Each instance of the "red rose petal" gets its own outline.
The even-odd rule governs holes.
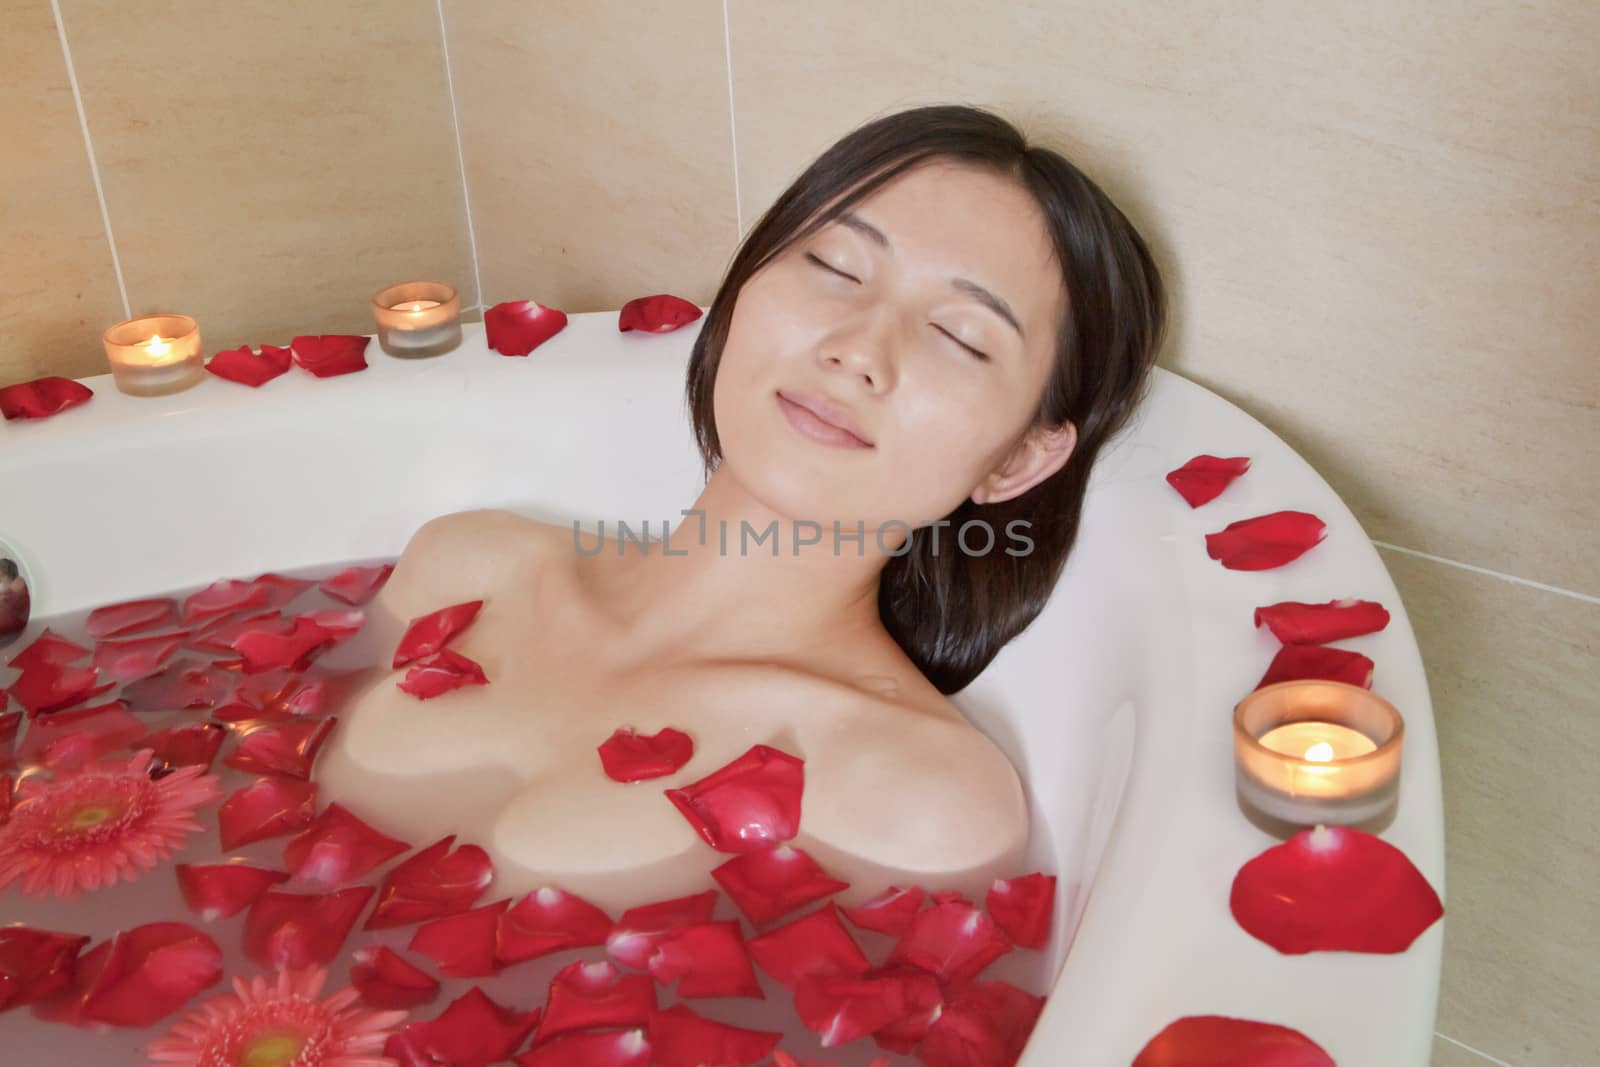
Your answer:
[[[618,322],[620,332],[641,331],[656,333],[664,333],[673,331],[700,318],[703,313],[698,306],[685,299],[669,294],[658,294],[629,300],[620,310]]]
[[[362,1000],[374,1008],[397,1010],[411,1008],[434,999],[440,990],[439,981],[409,962],[386,946],[365,946],[355,952],[349,981],[360,992]]]
[[[366,621],[366,612],[354,609],[327,609],[307,613],[300,617],[310,620],[331,634],[335,643],[351,637],[363,627]]]
[[[148,734],[137,741],[137,748],[151,748],[160,764],[158,777],[184,766],[199,766],[208,770],[227,735],[227,730],[217,723],[204,722],[168,728]]]
[[[93,666],[107,678],[118,683],[132,682],[155,673],[188,638],[187,632],[147,637],[100,641],[95,648]]]
[[[743,941],[739,923],[732,920],[688,926],[672,931],[660,939],[647,964],[650,975],[665,986],[677,982],[677,996],[685,998],[712,997],[764,997]]]
[[[353,606],[358,606],[370,600],[388,579],[394,568],[393,563],[370,567],[352,566],[321,582],[318,588],[328,597]]]
[[[992,1064],[1013,1064],[1021,1054],[1043,1007],[1043,999],[1003,982],[985,982],[966,987],[947,1003],[929,1028],[927,1035],[916,1049],[918,1057],[926,1067],[987,1067]]]
[[[232,851],[247,844],[300,830],[311,823],[315,816],[316,785],[311,782],[275,777],[261,779],[234,792],[220,806],[218,814],[221,846],[224,851]]]
[[[1335,1062],[1325,1051],[1296,1030],[1273,1024],[1220,1016],[1187,1016],[1170,1024],[1140,1050],[1131,1067],[1335,1067]]]
[[[705,778],[682,788],[664,791],[710,847],[723,852],[750,852],[768,848],[794,838],[800,826],[804,761],[765,745],[755,745],[740,757]]]
[[[326,378],[361,371],[367,368],[364,352],[371,338],[357,335],[295,336],[290,343],[293,360],[316,377]]]
[[[1347,598],[1318,604],[1287,601],[1255,609],[1255,627],[1265,624],[1283,644],[1318,644],[1384,630],[1390,619],[1389,612],[1376,602]]]
[[[129,713],[121,702],[112,703],[55,714],[31,722],[15,757],[24,764],[36,764],[62,771],[78,769],[107,754],[126,747],[145,734],[145,725]]]
[[[267,609],[281,609],[316,584],[313,580],[289,577],[271,572],[266,572],[252,580],[251,584],[262,590],[264,595],[263,606]]]
[[[1249,457],[1232,457],[1224,458],[1203,454],[1193,458],[1180,467],[1168,473],[1166,479],[1184,498],[1193,509],[1219,496],[1233,480],[1247,471],[1250,464]]]
[[[284,863],[298,884],[319,888],[332,888],[358,879],[382,863],[410,849],[409,844],[382,834],[338,804],[334,803],[325,808],[315,821],[285,845]]]
[[[449,853],[455,836],[450,834],[391,869],[380,888],[377,905],[363,928],[371,930],[407,925],[467,910],[482,896],[493,880],[492,864],[486,852],[476,845],[463,845]]]
[[[657,1005],[655,985],[650,976],[625,974],[608,962],[580,962],[563,967],[552,979],[538,1036],[539,1043],[569,1032],[610,1027],[645,1027]]]
[[[232,642],[232,648],[241,655],[244,674],[254,674],[277,669],[304,670],[315,656],[336,642],[338,636],[309,616],[303,615],[293,618],[291,630],[286,634],[267,629],[248,630],[238,635]]]
[[[726,1025],[701,1017],[683,1005],[675,1005],[652,1015],[648,1031],[648,1039],[658,1067],[740,1067],[755,1063],[772,1053],[782,1037],[782,1033],[750,1030]]]
[[[124,636],[131,633],[175,624],[178,616],[178,604],[173,598],[158,598],[125,602],[98,608],[90,612],[86,625],[87,633],[96,640]]]
[[[830,877],[809,854],[798,848],[780,846],[765,851],[743,853],[715,868],[712,875],[743,913],[757,926],[766,925],[815,901],[848,888],[850,884]]]
[[[1057,878],[1039,873],[993,882],[986,898],[986,909],[1015,946],[1027,948],[1042,948],[1048,940],[1054,907]]]
[[[664,728],[652,735],[640,735],[630,727],[623,727],[616,730],[598,749],[603,769],[607,776],[618,782],[632,782],[660,777],[674,773],[689,761],[694,751],[693,742],[687,734],[670,727]]]
[[[526,356],[534,349],[558,333],[567,325],[568,316],[560,310],[544,307],[531,300],[500,303],[486,310],[484,316],[487,344],[493,350],[507,356]]]
[[[88,387],[74,380],[57,376],[47,376],[0,388],[0,414],[7,420],[46,418],[88,401],[94,395]]]
[[[1371,689],[1375,664],[1368,656],[1355,652],[1321,645],[1284,645],[1278,651],[1256,688],[1280,682],[1305,679],[1320,679],[1336,681]]]
[[[256,631],[286,636],[294,632],[294,622],[275,609],[220,616],[192,635],[189,642],[189,648],[222,656],[238,655],[232,643],[244,634]]]
[[[488,680],[480,665],[466,656],[446,648],[418,662],[408,670],[403,680],[396,684],[399,689],[423,701],[462,687],[488,684]]]
[[[801,979],[811,976],[862,975],[870,969],[869,961],[839,919],[837,907],[831,902],[820,909],[750,940],[745,947],[758,965],[781,984],[792,991]]]
[[[105,692],[114,686],[114,682],[99,684],[98,674],[93,667],[76,667],[44,663],[28,667],[12,685],[10,692],[32,717],[58,712]]]
[[[407,947],[430,957],[438,963],[443,974],[454,977],[477,977],[497,974],[503,961],[496,956],[496,932],[510,901],[503,899],[468,911],[452,914],[424,923],[414,932]]]
[[[182,603],[181,615],[182,625],[189,627],[238,611],[260,608],[267,603],[268,589],[264,586],[253,582],[236,579],[223,579],[187,597]]]
[[[1229,905],[1241,928],[1285,954],[1330,951],[1401,953],[1444,913],[1438,894],[1402,851],[1373,835],[1353,828],[1321,826],[1300,832],[1248,861],[1235,876]]]
[[[309,779],[315,755],[336,721],[332,718],[310,720],[296,720],[261,725],[246,732],[232,753],[223,760],[226,766],[253,773],[274,774],[303,779]]]
[[[270,969],[301,968],[314,964],[326,965],[337,957],[351,928],[375,890],[370,886],[354,886],[331,893],[314,895],[294,894],[271,890],[258,897],[251,906],[245,921],[243,947],[245,955],[259,966]]]
[[[56,932],[22,926],[0,927],[0,1010],[41,1001],[71,987],[78,953],[89,940],[88,936]]]
[[[671,932],[683,927],[710,922],[716,903],[717,893],[714,889],[702,893],[629,909],[617,921],[604,941],[608,955],[624,965],[638,969],[645,969],[659,942]]]
[[[909,980],[902,975],[891,974],[878,976],[812,975],[800,980],[795,991],[795,1010],[806,1028],[820,1035],[823,1048],[832,1048],[868,1035],[904,1017],[910,1010],[911,1004],[906,987]]]
[[[559,1037],[547,1044],[541,1044],[517,1057],[515,1061],[519,1067],[648,1067],[652,1062],[650,1045],[642,1028],[621,1031],[582,1033],[574,1033]],[[540,1031],[541,1039],[548,1028],[548,1016]]]
[[[16,754],[14,750],[15,739],[21,724],[22,711],[0,715],[0,770],[10,769],[16,765]]]
[[[205,922],[231,917],[242,911],[273,886],[288,879],[287,873],[233,863],[194,866],[178,863],[175,868],[180,890],[187,906]]]
[[[1314,515],[1297,511],[1280,511],[1231,523],[1221,531],[1206,535],[1207,554],[1230,569],[1252,571],[1270,569],[1289,563],[1322,541],[1326,535],[1326,525]]]
[[[390,1037],[382,1055],[399,1060],[403,1067],[431,1067],[436,1064],[451,1067],[482,1067],[511,1058],[539,1022],[539,1011],[518,1012],[500,1005],[475,986],[454,1001],[435,1019],[408,1025]]]
[[[614,926],[604,911],[575,895],[553,887],[543,887],[524,896],[504,914],[496,934],[496,956],[502,964],[516,963],[566,949],[606,944]]]
[[[205,364],[205,369],[218,377],[255,388],[287,372],[292,358],[290,349],[263,344],[258,356],[248,344],[235,349],[219,351]]]
[[[947,986],[959,986],[971,980],[992,962],[1010,950],[1010,941],[990,916],[962,901],[944,901],[916,915],[907,931],[895,946],[889,958],[889,963],[903,963],[934,974]]]
[[[63,666],[70,665],[90,656],[91,650],[62,637],[47,627],[25,648],[16,654],[8,661],[8,665],[19,671],[25,671],[35,666],[50,665]]]
[[[842,913],[857,927],[899,937],[908,930],[914,917],[922,907],[927,893],[919,887],[901,888],[892,887],[857,907],[842,908]]]
[[[229,673],[193,660],[182,659],[174,661],[160,672],[134,682],[123,689],[122,696],[134,709],[142,711],[201,710],[214,707],[233,683]]]
[[[910,1054],[927,1035],[933,1024],[943,1013],[945,1006],[943,994],[938,981],[934,976],[912,967],[896,966],[876,969],[868,972],[868,977],[896,976],[901,979],[906,1011],[902,1016],[873,1032],[874,1041],[879,1047],[903,1054]]]
[[[12,777],[9,773],[0,773],[0,826],[8,821],[12,809],[14,788]]]
[[[209,936],[184,923],[160,922],[140,926],[117,934],[86,987],[81,973],[77,985],[84,990],[80,1008],[83,1019],[125,1027],[147,1027],[184,1006],[194,995],[216,983],[222,977],[222,951]]]
[[[421,658],[439,652],[458,633],[465,629],[476,617],[484,602],[480,599],[443,608],[411,620],[399,643],[392,661],[392,667],[396,669]]]

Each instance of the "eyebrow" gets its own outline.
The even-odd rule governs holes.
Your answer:
[[[1005,300],[977,282],[964,278],[959,277],[951,279],[952,286],[970,295],[1005,321],[1025,340],[1025,334],[1018,318]],[[882,231],[853,212],[845,211],[838,216],[835,221],[863,235],[886,250],[892,250],[889,240]]]

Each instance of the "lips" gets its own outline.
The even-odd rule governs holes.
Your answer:
[[[872,443],[846,409],[818,395],[780,391],[777,395],[780,402],[790,406],[786,412],[799,428],[823,432],[811,434],[819,439],[838,438],[828,443],[851,444],[857,447],[872,447]],[[838,434],[829,434],[830,429]]]

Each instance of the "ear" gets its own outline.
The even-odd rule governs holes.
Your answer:
[[[1078,440],[1074,423],[1066,422],[1057,427],[1037,427],[1030,429],[1003,464],[983,480],[972,492],[971,499],[976,504],[996,503],[1015,498],[1059,471],[1067,462]]]

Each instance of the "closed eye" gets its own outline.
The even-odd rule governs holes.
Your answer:
[[[935,326],[937,330],[952,341],[957,345],[971,353],[980,360],[986,362],[990,361],[990,357],[986,353],[963,342],[946,330],[941,327]]]
[[[859,279],[839,270],[826,262],[812,252],[806,252],[805,258],[816,265],[829,272],[840,277],[859,283]]]

